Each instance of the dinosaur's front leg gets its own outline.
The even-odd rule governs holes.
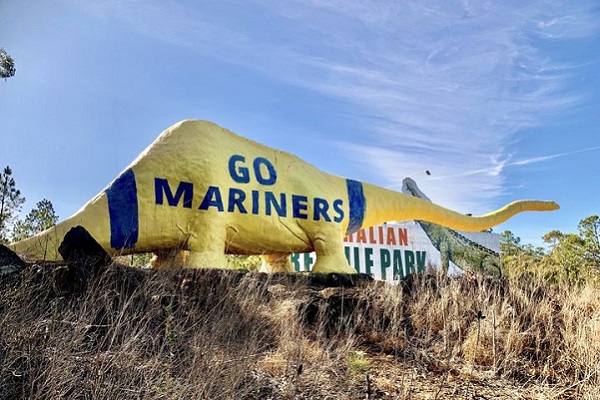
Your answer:
[[[332,273],[357,274],[356,270],[350,267],[344,253],[344,249],[342,237],[336,230],[336,232],[322,233],[317,234],[312,240],[313,245],[316,253],[317,259],[312,271],[315,273]]]

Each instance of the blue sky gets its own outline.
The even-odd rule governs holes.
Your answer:
[[[600,146],[600,6],[596,1],[468,1],[256,0],[234,1],[116,0],[0,0],[0,44],[16,60],[17,76],[0,83],[0,165],[10,165],[18,185],[27,198],[24,213],[44,197],[52,201],[61,219],[70,215],[117,176],[163,129],[184,118],[207,119],[249,138],[295,154],[328,172],[398,189],[403,178],[410,175],[434,202],[465,213],[486,213],[516,199],[556,200],[562,207],[559,212],[521,214],[494,230],[509,229],[528,243],[541,244],[541,235],[555,229],[574,233],[579,220],[599,212],[600,187],[597,183]]]

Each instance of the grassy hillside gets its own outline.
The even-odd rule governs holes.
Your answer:
[[[0,276],[0,399],[310,399],[541,398],[600,398],[600,291],[593,287],[549,286],[534,280],[509,281],[489,280],[473,276],[450,279],[434,275],[411,278],[396,286],[381,282],[360,281],[353,285],[340,286],[336,275],[320,281],[303,276],[270,275],[216,270],[193,270],[161,272],[114,266],[94,277],[79,273],[81,267],[73,266],[30,266],[21,272]]]

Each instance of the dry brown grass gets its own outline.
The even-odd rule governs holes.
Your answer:
[[[551,286],[535,280],[501,281],[474,276],[451,279],[435,275],[413,277],[396,286],[381,282],[363,283],[356,287],[312,287],[307,279],[213,270],[154,272],[114,266],[83,286],[73,285],[67,268],[30,268],[21,273],[0,277],[0,399],[308,399],[535,398],[600,398],[600,291],[594,287]]]

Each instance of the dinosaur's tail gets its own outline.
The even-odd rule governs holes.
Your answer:
[[[9,245],[8,247],[25,259],[29,261],[60,261],[62,258],[58,250],[67,232],[77,224],[70,218],[57,225],[32,237]]]
[[[53,227],[32,237],[9,245],[9,248],[28,261],[60,261],[62,258],[59,252],[59,248],[69,230],[76,226],[83,226],[101,246],[109,251],[110,249],[110,220],[108,216],[108,207],[105,193],[101,193],[91,200],[72,216]]]

